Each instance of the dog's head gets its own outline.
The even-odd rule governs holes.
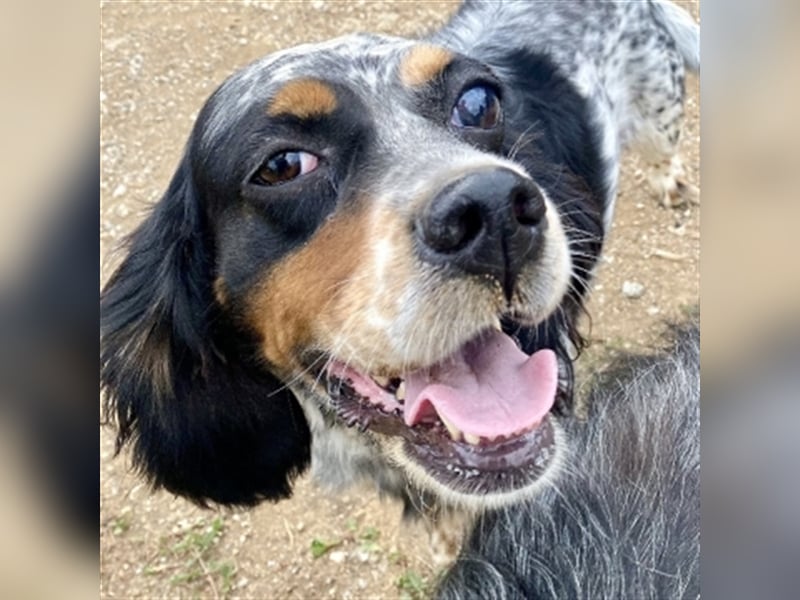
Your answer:
[[[356,36],[286,51],[257,62],[232,76],[213,94],[199,116],[183,160],[165,197],[133,236],[128,255],[105,289],[103,301],[103,381],[121,428],[120,443],[133,436],[135,458],[156,484],[200,500],[247,503],[287,495],[291,478],[309,459],[309,430],[296,399],[332,427],[353,427],[418,485],[462,502],[477,496],[500,502],[532,487],[556,460],[558,429],[550,412],[565,405],[571,373],[566,345],[575,340],[573,323],[600,240],[600,200],[560,157],[559,141],[546,122],[529,122],[535,103],[516,81],[479,62],[438,46],[390,38]]]

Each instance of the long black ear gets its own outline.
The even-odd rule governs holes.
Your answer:
[[[290,496],[292,479],[308,465],[310,454],[310,434],[303,413],[294,397],[238,345],[212,292],[213,264],[212,244],[188,163],[185,157],[166,194],[146,221],[132,235],[127,256],[108,283],[101,297],[101,379],[104,390],[106,419],[115,416],[118,428],[117,449],[131,441],[135,466],[144,473],[155,487],[162,487],[200,503],[253,504],[265,499],[277,499]]]

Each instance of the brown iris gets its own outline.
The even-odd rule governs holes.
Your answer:
[[[317,168],[319,161],[318,157],[307,152],[292,150],[278,153],[269,158],[255,173],[252,179],[254,184],[270,186],[288,182],[308,173]]]

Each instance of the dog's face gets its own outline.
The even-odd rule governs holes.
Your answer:
[[[226,81],[203,108],[188,148],[186,161],[202,233],[210,279],[212,313],[229,328],[224,345],[255,356],[254,362],[280,383],[254,402],[273,403],[275,393],[292,389],[307,412],[319,412],[332,427],[356,427],[376,452],[382,452],[418,486],[462,503],[478,497],[498,504],[530,489],[557,459],[558,428],[549,414],[556,400],[566,355],[556,353],[543,325],[562,317],[573,274],[573,260],[563,212],[524,162],[509,156],[520,151],[520,132],[511,122],[521,110],[513,92],[485,65],[437,46],[390,38],[359,36],[284,52],[249,66]],[[155,389],[174,389],[174,368]],[[229,342],[233,330],[247,343]],[[225,397],[212,400],[224,410]]]
[[[349,39],[315,54],[284,55],[274,66],[259,72],[258,91],[230,138],[201,140],[239,166],[219,195],[217,292],[259,336],[261,351],[269,368],[291,387],[310,390],[325,410],[333,410],[344,423],[364,426],[419,482],[462,494],[493,494],[528,485],[539,476],[551,458],[552,434],[546,415],[554,401],[558,368],[553,353],[544,349],[529,359],[502,330],[504,320],[529,326],[543,321],[562,301],[570,271],[570,258],[558,211],[522,167],[499,156],[504,140],[503,88],[487,67],[436,46],[389,40],[359,50],[360,65],[345,59],[355,41]],[[210,121],[241,100],[223,87],[210,109]]]

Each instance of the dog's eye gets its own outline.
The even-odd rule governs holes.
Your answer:
[[[273,155],[256,171],[251,180],[253,184],[268,186],[284,183],[311,172],[317,168],[319,161],[318,156],[302,151],[287,151]]]
[[[500,102],[496,92],[492,88],[485,85],[477,85],[464,91],[457,100],[451,114],[451,125],[462,128],[470,128],[491,129],[499,123],[501,111]]]

